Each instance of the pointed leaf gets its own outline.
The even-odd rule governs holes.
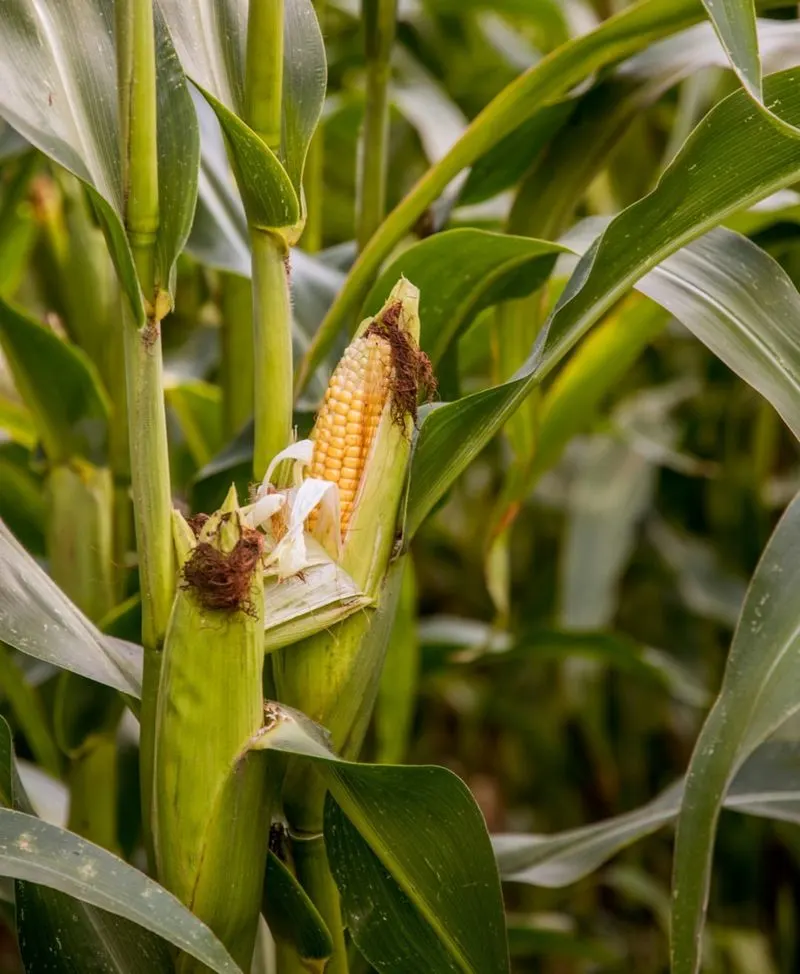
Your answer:
[[[0,520],[0,639],[21,652],[119,690],[133,697],[139,697],[141,692],[141,647],[103,635],[70,601],[16,540],[6,526]]]
[[[551,835],[506,834],[493,836],[493,843],[502,877],[505,881],[555,888],[569,885],[590,874],[623,849],[675,820],[678,816],[684,791],[684,782],[678,782],[646,805],[613,818]],[[800,824],[800,778],[797,760],[797,742],[775,740],[760,746],[738,772],[724,801],[725,807],[743,813]]]
[[[42,4],[32,0],[9,0],[4,9],[4,29],[0,38],[0,114],[33,145],[80,178],[89,188],[99,214],[117,270],[138,321],[144,316],[140,290],[123,223],[123,195],[118,108],[113,4],[108,0],[76,0],[70,3]],[[160,224],[156,246],[156,283],[166,289],[171,288],[175,263],[188,234],[194,208],[199,147],[196,122],[186,82],[161,18],[156,16]]]
[[[410,247],[395,259],[381,275],[364,303],[361,318],[376,314],[395,282],[403,275],[420,290],[421,347],[436,363],[473,316],[486,305],[504,300],[503,283],[513,273],[526,271],[525,289],[533,292],[547,278],[558,254],[563,248],[557,243],[467,228],[438,233]]]
[[[0,875],[16,878],[17,909],[21,950],[27,968],[75,972],[91,970],[139,973],[171,970],[169,953],[156,937],[147,937],[146,930],[196,957],[219,974],[236,974],[239,970],[212,932],[157,883],[109,852],[35,816],[16,772],[9,726],[0,717],[0,802],[6,807],[0,808]],[[26,911],[38,922],[26,923]],[[59,964],[53,966],[53,953]]]
[[[539,382],[632,285],[675,315],[744,379],[770,400],[796,434],[800,431],[800,398],[796,392],[800,375],[800,340],[797,291],[778,263],[747,240],[720,227],[674,254],[687,238],[696,236],[738,204],[745,205],[753,192],[766,195],[773,190],[759,181],[763,166],[754,171],[749,167],[758,143],[747,143],[748,158],[738,158],[739,149],[758,127],[757,138],[765,138],[767,128],[786,150],[781,179],[800,177],[800,140],[789,139],[754,115],[746,96],[740,93],[728,98],[703,122],[652,194],[615,218],[583,255],[534,352],[516,377],[503,384],[450,403],[420,411],[422,419],[413,454],[406,521],[407,542],[450,485]],[[592,220],[573,231],[561,242],[581,252],[600,223]],[[728,151],[731,127],[743,126],[734,151]],[[725,180],[715,177],[715,159],[726,158]],[[752,182],[736,181],[741,168]],[[772,77],[787,80],[794,72]]]
[[[714,840],[719,812],[733,776],[750,754],[778,727],[800,708],[800,628],[796,595],[800,577],[800,562],[796,556],[800,539],[800,499],[798,495],[781,518],[753,575],[732,643],[720,693],[702,729],[689,766],[685,794],[678,825],[674,864],[672,927],[672,955],[675,974],[692,974],[699,969],[701,939],[710,882]]]
[[[328,804],[326,815],[327,842],[333,871],[342,895],[347,921],[359,949],[379,971],[412,973],[421,970],[447,970],[469,974],[509,971],[503,909],[496,869],[482,816],[464,783],[444,768],[357,764],[340,760],[328,748],[321,730],[301,714],[276,704],[269,705],[270,722],[252,746],[259,749],[275,749],[312,759],[323,774],[340,814]],[[361,911],[363,902],[354,885],[367,882],[382,910]]]
[[[303,960],[313,962],[307,965],[312,970],[324,968],[324,962],[331,954],[333,950],[331,937],[323,919],[303,888],[288,868],[271,850],[267,859],[263,912],[273,938],[291,944]]]
[[[296,236],[295,226],[301,222],[302,172],[309,143],[322,109],[326,82],[326,71],[324,47],[311,0],[286,0],[284,8],[284,60],[282,101],[283,109],[281,147],[277,157],[244,121],[244,77],[248,4],[242,0],[226,0],[221,5],[205,0],[187,5],[178,0],[159,0],[185,69],[213,108],[228,139],[234,168],[250,222],[257,227],[284,231],[290,237]]]

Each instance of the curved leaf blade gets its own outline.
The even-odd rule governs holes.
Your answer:
[[[762,79],[756,23],[756,13],[754,0],[703,0],[703,4],[735,71],[745,88],[758,103],[762,102]]]
[[[77,898],[83,902],[127,919],[163,938],[204,963],[220,974],[236,974],[239,969],[210,931],[169,893],[142,873],[107,851],[73,834],[23,812],[2,808],[0,812],[0,874],[22,881],[39,884]]]
[[[531,271],[525,287],[534,290],[548,277],[557,256],[564,248],[559,244],[530,238],[466,228],[440,232],[411,246],[396,258],[380,276],[364,303],[362,317],[377,313],[394,283],[403,275],[420,290],[421,347],[434,362],[438,361],[472,316],[485,305],[502,300],[502,283],[511,274],[527,268]]]
[[[501,834],[493,836],[493,844],[503,880],[559,889],[576,882],[593,872],[625,848],[677,819],[684,793],[684,782],[677,782],[650,802],[630,812],[592,824],[550,835]],[[800,822],[800,776],[798,772],[796,742],[775,741],[761,745],[736,774],[724,802],[726,808],[739,812],[794,823]]]
[[[348,923],[359,948],[380,971],[409,972],[422,969],[449,970],[466,974],[503,974],[509,970],[502,900],[497,872],[483,819],[465,784],[444,768],[358,764],[341,760],[329,750],[322,730],[298,712],[272,703],[268,709],[272,720],[252,746],[257,749],[274,749],[314,760],[327,782],[332,797],[343,816],[328,806],[326,817],[334,875],[341,890]],[[357,875],[376,884],[374,890],[387,911],[368,920],[358,915],[359,896],[348,892]],[[402,924],[406,933],[392,932],[394,923]],[[436,967],[438,960],[449,966]]]
[[[170,971],[173,965],[164,941],[179,946],[220,974],[236,974],[239,970],[212,932],[157,883],[109,852],[35,816],[20,779],[14,755],[12,737],[7,723],[0,717],[0,805],[0,862],[0,875],[16,878],[15,891],[20,948],[27,969],[72,972],[91,970],[117,971],[121,974],[144,974],[148,971]]]
[[[800,142],[773,126],[765,116],[753,112],[751,102],[743,92],[736,92],[717,105],[697,127],[651,193],[616,217],[579,263],[548,324],[543,353],[545,362],[560,358],[637,280],[675,251],[713,227],[730,214],[795,181],[800,173]],[[787,117],[800,121],[800,70],[794,69],[770,76],[766,81],[767,97],[780,99]]]
[[[107,419],[110,407],[108,396],[95,366],[81,349],[61,339],[51,330],[0,299],[0,343],[12,372],[17,388],[31,412],[48,458],[53,463],[68,460],[71,455],[82,452],[82,438],[76,426],[96,419],[103,422]]]
[[[800,581],[800,562],[796,556],[800,539],[800,495],[787,508],[766,547],[752,579],[732,643],[719,696],[702,729],[688,769],[685,794],[679,818],[674,861],[671,952],[674,974],[694,974],[699,969],[701,940],[710,881],[714,841],[719,812],[734,775],[750,754],[800,707],[800,625],[796,595]]]
[[[76,0],[72,3],[44,4],[29,0],[12,0],[5,6],[4,27],[0,41],[0,114],[31,143],[83,181],[95,201],[118,273],[138,320],[143,318],[143,304],[123,224],[124,193],[120,147],[113,4],[108,0]],[[196,194],[199,145],[196,122],[186,82],[161,18],[156,17],[160,226],[157,239],[156,283],[170,290],[176,260],[190,229]]]
[[[614,219],[583,255],[531,356],[513,379],[455,402],[425,409],[414,448],[406,517],[406,540],[410,540],[426,516],[456,478],[533,389],[632,285],[673,313],[732,368],[774,404],[793,431],[800,429],[797,389],[800,366],[796,291],[775,261],[742,238],[718,227],[703,240],[685,245],[728,214],[800,176],[800,141],[786,136],[752,111],[748,97],[738,92],[721,103],[698,128],[653,192]],[[587,245],[593,223],[566,237],[563,243],[581,252]],[[784,87],[800,78],[800,71],[793,70],[767,79]],[[764,139],[779,147],[768,165],[761,165]],[[749,286],[766,287],[766,298],[754,297]],[[794,102],[800,119],[800,86],[795,86]]]
[[[311,0],[287,0],[284,7],[284,48],[281,145],[277,156],[244,121],[244,85],[248,4],[242,0],[227,0],[223,3],[200,2],[188,5],[176,0],[158,0],[169,25],[185,70],[216,112],[228,140],[239,186],[251,224],[262,229],[281,231],[293,241],[302,218],[302,175],[308,147],[322,110],[327,79],[324,44]]]
[[[0,520],[0,639],[23,653],[109,686],[136,698],[141,696],[141,647],[103,635],[72,603],[16,540],[4,523]]]

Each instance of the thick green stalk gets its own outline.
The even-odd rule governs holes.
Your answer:
[[[288,276],[288,255],[285,243],[279,236],[253,228],[251,232],[253,303],[253,356],[255,364],[254,389],[254,409],[255,441],[253,470],[256,480],[263,478],[271,458],[287,446],[291,439],[293,390],[291,316]]]
[[[254,457],[254,477],[261,480],[272,457],[289,443],[291,438],[293,401],[291,319],[288,284],[288,247],[281,237],[251,226],[253,309],[254,405],[255,444]],[[248,124],[274,152],[280,151],[282,112],[283,32],[283,0],[250,0],[248,23],[245,92],[245,113]]]
[[[362,8],[365,36],[366,85],[364,122],[360,148],[356,232],[357,247],[362,251],[383,220],[385,213],[389,126],[389,111],[388,94],[391,55],[395,34],[397,0],[363,0]]]
[[[226,273],[222,278],[221,302],[222,320],[221,338],[222,344],[221,369],[221,382],[223,393],[223,422],[226,439],[230,439],[241,430],[253,414],[254,390],[252,303],[251,283],[248,279]]]
[[[306,205],[306,216],[301,241],[303,250],[309,253],[314,253],[320,250],[323,244],[324,161],[324,129],[321,121],[312,137],[306,159],[303,179]]]
[[[321,832],[321,821],[320,832],[312,835],[292,835],[292,852],[297,878],[315,905],[330,932],[333,948],[331,955],[325,966],[325,974],[348,974],[347,952],[344,935],[339,893],[329,867],[324,837]]]
[[[143,815],[147,835],[152,787],[153,741],[162,646],[171,608],[175,579],[171,534],[171,496],[162,373],[159,296],[155,276],[155,250],[159,219],[155,45],[152,0],[117,0],[118,69],[123,167],[126,205],[125,224],[145,303],[147,320],[141,329],[132,319],[127,304],[124,323],[128,416],[130,436],[131,474],[143,617],[144,668],[141,719],[141,764]]]
[[[284,0],[250,0],[248,17],[245,92],[245,113],[248,124],[272,150],[278,150],[281,140],[284,21]]]
[[[447,154],[423,176],[380,226],[353,266],[345,284],[320,327],[299,368],[296,387],[300,392],[343,328],[350,324],[385,258],[447,186],[452,179],[544,105],[551,102],[593,71],[632,54],[658,38],[692,24],[702,18],[702,6],[694,0],[660,0],[637,4],[604,22],[596,29],[557,49],[505,88],[474,120]]]

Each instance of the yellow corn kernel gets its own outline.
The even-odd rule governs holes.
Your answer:
[[[374,334],[357,338],[350,344],[332,376],[323,405],[317,417],[312,436],[315,444],[309,473],[312,477],[329,480],[340,485],[341,523],[342,538],[346,534],[356,495],[368,454],[384,408],[391,393],[393,372],[390,343],[384,338]]]

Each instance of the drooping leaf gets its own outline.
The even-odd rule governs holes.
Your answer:
[[[800,430],[796,390],[798,373],[797,291],[776,262],[749,241],[719,227],[686,247],[686,241],[701,234],[716,220],[800,174],[800,142],[783,135],[755,114],[744,94],[738,93],[725,100],[702,123],[651,194],[616,217],[583,255],[536,349],[518,375],[507,382],[449,404],[435,406],[424,413],[413,454],[406,526],[407,540],[458,475],[539,382],[632,285],[673,313],[741,376],[771,401],[794,431]],[[772,174],[750,166],[760,138],[779,139],[783,155]],[[586,248],[597,221],[578,226],[562,242],[580,252]],[[733,147],[729,134],[749,111],[749,119]],[[725,160],[724,179],[713,168],[718,155]],[[794,71],[771,77],[787,84]],[[769,303],[753,296],[763,288]],[[739,157],[743,147],[751,155]]]
[[[220,127],[213,110],[201,95],[195,94],[195,106],[200,126],[202,152],[197,209],[187,249],[203,263],[249,279],[251,272],[250,242],[246,215],[231,172]],[[296,359],[304,354],[313,335],[341,286],[344,276],[338,269],[295,248],[290,255],[293,334],[293,350]],[[317,401],[324,391],[327,375],[324,362],[307,391],[310,401]]]
[[[54,464],[68,459],[72,454],[86,449],[86,433],[92,421],[99,421],[101,428],[108,415],[109,401],[95,366],[79,348],[62,340],[51,330],[0,300],[0,344],[11,369],[17,388],[31,412],[48,457]]]
[[[763,104],[762,77],[762,68],[759,53],[759,40],[756,25],[756,12],[754,0],[703,0],[703,4],[735,71],[747,91],[759,104]]]
[[[772,125],[766,117],[753,111],[749,98],[740,91],[722,101],[698,126],[652,192],[615,218],[579,263],[551,319],[543,351],[545,361],[558,358],[641,277],[675,251],[723,220],[729,214],[750,204],[797,179],[800,168],[800,142]],[[797,96],[799,70],[795,69],[770,76],[766,81],[767,97],[781,100],[787,117],[800,119],[800,100]]]
[[[528,883],[536,886],[559,887],[569,885],[590,874],[623,849],[678,818],[685,787],[681,781],[669,788],[651,802],[631,812],[603,821],[552,835],[495,835],[492,840],[504,881]],[[797,742],[775,740],[762,745],[739,770],[724,800],[725,807],[739,812],[796,823],[800,820],[800,781],[797,770]]]
[[[690,764],[679,820],[674,861],[672,925],[672,961],[675,974],[693,974],[699,968],[701,939],[709,890],[714,841],[719,812],[734,775],[755,749],[800,708],[800,669],[797,650],[800,643],[796,592],[800,577],[800,565],[796,556],[800,525],[800,498],[795,499],[781,518],[753,575],[732,643],[720,693],[700,733]]]
[[[118,107],[113,4],[108,0],[77,0],[73,3],[44,5],[31,0],[13,0],[6,5],[0,49],[0,114],[33,145],[80,178],[88,187],[99,214],[117,270],[137,321],[144,313],[137,277],[124,229],[124,208]],[[155,284],[165,289],[172,289],[175,263],[188,234],[195,205],[199,148],[196,122],[186,82],[161,17],[156,17],[158,125],[159,227],[156,243]]]
[[[0,639],[21,652],[119,690],[133,697],[139,697],[141,684],[141,648],[130,643],[104,636],[69,600],[16,540],[6,526],[0,521]]]
[[[298,385],[302,388],[344,328],[355,323],[350,320],[361,305],[382,263],[396,245],[457,175],[542,108],[555,102],[590,73],[636,52],[652,41],[686,27],[699,20],[699,8],[694,0],[645,0],[608,19],[595,30],[574,39],[524,73],[500,93],[475,119],[445,157],[430,170],[387,218],[354,265],[346,283],[323,323],[299,370]]]
[[[349,928],[359,949],[379,971],[410,973],[425,969],[480,974],[508,971],[502,900],[484,821],[467,788],[456,776],[442,768],[359,764],[343,761],[330,752],[319,729],[299,713],[273,703],[267,709],[271,718],[253,748],[279,750],[311,759],[325,776],[334,804],[328,803],[326,814],[327,846]],[[363,911],[363,897],[367,888],[371,903],[379,902],[382,909]],[[360,893],[357,888],[360,883],[368,883]]]
[[[239,970],[212,932],[157,883],[109,852],[35,816],[16,771],[11,734],[6,722],[0,718],[0,805],[0,874],[14,879],[20,949],[27,970],[50,970],[72,974],[113,971],[123,974],[168,973],[173,968],[165,941],[190,953],[219,974],[236,974]]]

